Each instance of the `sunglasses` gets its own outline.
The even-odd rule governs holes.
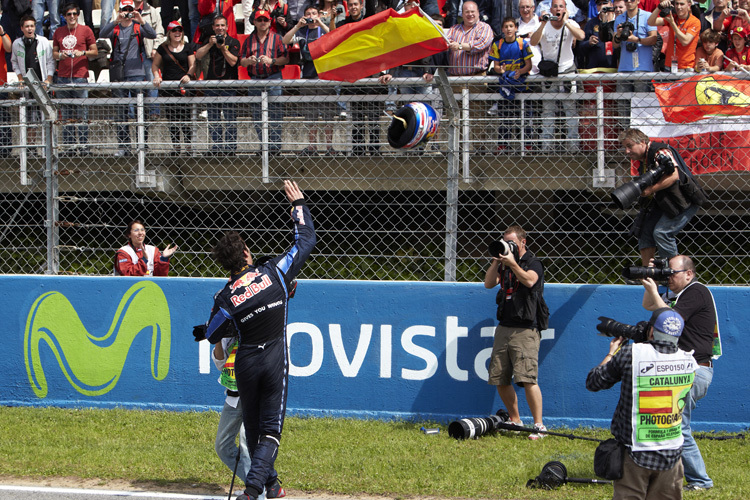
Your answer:
[[[266,18],[257,18],[256,21],[263,22],[270,22],[270,19]]]
[[[75,17],[79,15],[77,12],[69,12],[65,14],[66,17],[70,16],[74,16]]]
[[[123,12],[132,12],[135,10],[132,8],[125,8],[120,10]]]
[[[175,32],[183,33],[181,32],[183,32],[183,28],[174,28],[170,31]]]

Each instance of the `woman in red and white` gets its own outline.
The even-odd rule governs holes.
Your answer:
[[[178,250],[176,245],[168,246],[162,253],[157,247],[145,244],[145,228],[141,220],[135,220],[130,223],[126,232],[128,243],[117,251],[114,269],[115,276],[167,276],[169,271],[169,258]]]

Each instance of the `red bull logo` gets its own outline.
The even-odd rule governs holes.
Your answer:
[[[260,282],[243,285],[246,287],[244,293],[237,295],[231,295],[231,303],[236,307],[240,305],[250,298],[257,294],[271,285],[272,283],[268,275],[263,275]],[[237,280],[236,284],[241,280]],[[244,279],[244,277],[239,279]]]
[[[235,292],[238,288],[242,287],[246,287],[251,284],[260,273],[255,272],[251,272],[245,274],[239,278],[230,285],[230,291]]]

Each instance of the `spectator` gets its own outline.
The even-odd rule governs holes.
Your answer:
[[[21,18],[22,37],[15,40],[12,45],[12,69],[17,75],[19,82],[23,85],[23,78],[32,68],[37,76],[46,87],[52,83],[55,69],[55,62],[52,56],[52,45],[45,37],[35,34],[37,24],[33,16],[26,15]],[[39,127],[29,127],[28,143],[32,148],[28,150],[34,156],[37,151],[32,147],[36,142],[36,132]],[[41,115],[37,106],[32,106],[31,121],[37,123],[41,122]]]
[[[512,6],[512,0],[479,0],[476,2],[478,13],[478,20],[490,25],[495,37],[502,37],[502,30],[503,20],[506,15],[513,15],[512,8],[510,14],[506,10],[506,2],[510,2]],[[445,24],[449,27],[453,27],[456,23],[460,0],[447,0],[448,13]]]
[[[167,32],[169,23],[175,20],[179,20],[183,26],[183,29],[188,33],[192,33],[192,30],[197,28],[192,26],[191,22],[189,0],[161,0],[161,16],[163,31]],[[198,6],[199,12],[201,9],[201,3],[205,1],[210,4],[209,11],[214,13],[216,5],[215,1],[223,2],[223,0],[200,0]],[[180,12],[175,13],[176,8]],[[220,9],[218,12],[222,12]]]
[[[24,35],[12,42],[12,68],[21,83],[29,69],[34,69],[37,76],[47,87],[52,83],[55,69],[55,62],[52,55],[52,45],[48,39],[36,33],[36,19],[28,14],[21,18],[21,28]],[[4,34],[3,41],[8,36]]]
[[[82,13],[84,18],[84,24],[93,30],[94,29],[93,18],[93,0],[72,0],[72,3],[76,4],[79,8],[80,13]],[[105,25],[109,18],[102,17],[100,20],[100,26]],[[66,17],[65,22],[69,21]]]
[[[8,108],[4,106],[0,106],[0,123],[5,124],[4,126],[0,126],[0,158],[7,158],[11,156],[12,134],[12,130],[8,125],[11,121],[10,113],[8,112]],[[12,45],[11,38],[5,30],[2,24],[0,24],[0,38],[2,42],[0,45],[0,57],[2,57],[2,63],[5,63],[5,55],[11,53],[12,49]],[[7,66],[5,71],[0,71],[0,85],[5,85],[7,82]],[[8,98],[9,93],[0,93],[0,100]]]
[[[733,9],[728,6],[722,11],[720,16],[714,20],[714,29],[720,30],[727,34],[729,34],[732,29],[741,25],[746,33],[750,30],[750,0],[737,0],[737,9]],[[736,12],[733,15],[733,10]]]
[[[289,0],[287,1],[289,17],[291,20],[290,25],[296,24],[303,15],[308,3],[306,0]],[[243,0],[243,10],[245,5],[249,0]]]
[[[158,47],[152,63],[153,83],[158,88],[163,81],[178,81],[182,84],[189,83],[195,74],[195,55],[192,44],[187,42],[182,27],[178,21],[172,21],[168,26],[167,40]],[[191,154],[193,138],[190,113],[190,108],[182,104],[167,105],[165,109],[171,138],[173,146],[172,156],[177,156],[181,153],[180,140],[180,131],[181,129],[186,151]],[[187,91],[183,88],[162,90],[162,97],[178,97],[187,95]]]
[[[308,46],[310,42],[314,41],[329,32],[329,28],[320,19],[317,6],[311,5],[305,9],[303,17],[284,35],[283,42],[288,45],[294,43],[299,44],[302,69],[301,73],[302,79],[317,79],[318,75],[310,54]],[[335,119],[336,107],[334,103],[326,101],[313,103],[313,98],[308,102],[301,103],[303,115],[307,123],[305,125],[308,129],[308,137],[310,144],[307,148],[303,150],[303,154],[313,154],[317,153],[318,129],[313,122],[321,117],[324,121],[325,144],[329,154],[336,154],[333,144],[333,128],[331,121]],[[299,91],[300,95],[314,96],[320,93],[320,89],[301,87]]]
[[[627,8],[626,7],[626,0],[614,0],[615,16],[618,17],[622,14],[626,12]]]
[[[348,17],[346,11],[341,1],[327,0],[318,0],[317,4],[321,21],[328,26],[331,31],[345,23],[342,22]],[[354,18],[351,22],[355,22],[360,20],[365,17],[363,15],[358,19]],[[361,8],[361,0],[353,0],[359,3]],[[351,10],[351,1],[348,6]]]
[[[142,59],[146,58],[144,39],[156,39],[156,33],[153,27],[144,21],[139,11],[135,10],[134,0],[121,0],[117,23],[111,22],[102,27],[100,33],[100,38],[110,38],[112,45],[112,53],[110,61],[110,80],[115,76],[112,70],[113,63],[120,63],[123,69],[124,82],[142,82],[146,80],[146,76]],[[130,117],[130,105],[120,105],[117,120],[117,136],[120,149],[116,152],[114,156],[131,156],[130,145],[131,141],[128,121]],[[135,98],[144,89],[113,89],[113,96],[120,98]],[[148,128],[145,128],[145,143],[148,144]]]
[[[5,33],[9,36],[12,41],[23,36],[20,27],[20,18],[27,14],[33,15],[29,2],[17,2],[13,0],[2,0],[1,5],[2,14],[0,17],[0,25]],[[10,50],[5,53],[7,66],[10,67]]]
[[[520,16],[517,34],[519,37],[527,39],[538,29],[541,24],[540,18],[534,14],[534,0],[520,0],[519,5]],[[529,74],[534,75],[538,74],[538,63],[541,59],[541,55],[538,46],[529,45],[532,53],[532,68]]]
[[[613,5],[611,0],[597,0],[596,5],[598,12],[597,16],[589,20],[584,27],[585,37],[578,46],[584,57],[584,68],[598,72],[607,71],[617,67],[617,59],[615,55],[613,44],[615,14]]]
[[[517,21],[511,17],[507,17],[503,22],[503,38],[493,43],[490,50],[489,60],[493,61],[493,67],[496,74],[500,75],[500,92],[502,97],[498,104],[498,112],[501,122],[498,130],[499,138],[498,151],[514,147],[517,143],[511,141],[512,128],[509,124],[516,119],[518,110],[514,96],[516,92],[521,92],[526,89],[525,82],[531,67],[532,53],[527,39],[517,37]]]
[[[742,26],[738,26],[730,32],[732,46],[728,50],[726,56],[728,60],[724,60],[724,69],[728,71],[746,70],[750,70],[750,65],[748,60],[749,54],[749,50],[746,44],[747,40],[745,35],[745,31]]]
[[[75,3],[69,3],[62,8],[68,25],[56,31],[53,40],[53,58],[58,61],[56,84],[71,84],[75,89],[75,84],[84,84],[88,82],[88,75],[89,67],[88,58],[98,55],[95,37],[90,27],[78,24],[80,9]],[[89,155],[88,142],[89,131],[87,123],[88,112],[85,106],[65,104],[62,107],[62,118],[67,123],[63,128],[63,145],[74,146],[77,140],[81,149],[62,151],[66,155]],[[76,89],[74,90],[60,90],[56,92],[58,98],[88,98],[88,89]],[[79,122],[78,129],[80,134],[76,134],[76,125],[71,125],[75,121]]]
[[[649,26],[669,26],[669,37],[666,50],[666,66],[683,71],[692,70],[695,66],[695,54],[701,30],[701,23],[699,19],[692,15],[690,8],[690,0],[664,0],[653,11],[648,20]],[[674,12],[664,17],[660,17],[660,9],[672,6],[674,3]]]
[[[248,74],[252,80],[262,80],[277,81],[282,79],[281,70],[283,66],[289,63],[288,51],[280,35],[270,30],[271,18],[271,13],[264,10],[256,10],[254,16],[255,31],[244,42],[240,55],[240,64],[248,69]],[[274,155],[279,154],[281,149],[282,103],[276,100],[268,103],[269,119],[269,144],[261,147],[267,147],[269,152]],[[277,97],[282,95],[282,87],[278,85],[270,85],[265,87],[251,87],[248,92],[248,96],[261,96],[264,89],[269,97]],[[261,103],[251,105],[255,127],[259,143],[263,142],[262,128]]]
[[[336,21],[336,28],[355,22],[358,22],[374,14],[374,6],[373,4],[369,10],[369,12],[365,13],[361,0],[350,0],[348,3],[348,10],[349,14],[342,19]],[[323,23],[327,22],[325,17],[322,17]],[[323,16],[322,12],[320,16]]]
[[[206,80],[213,80],[236,81],[238,77],[238,67],[240,48],[240,42],[227,34],[227,19],[222,16],[218,16],[212,21],[213,33],[208,39],[196,52],[196,60],[202,60],[208,56],[208,70],[206,74]],[[208,105],[208,120],[212,144],[210,150],[204,154],[211,155],[235,155],[237,146],[236,102],[229,102],[225,99],[217,99]],[[206,89],[203,94],[209,97],[227,97],[236,96],[236,91],[232,89]]]
[[[700,36],[701,43],[696,52],[696,63],[695,68],[696,72],[712,72],[721,71],[724,65],[723,57],[724,55],[722,50],[718,49],[718,44],[721,38],[721,34],[717,31],[713,29],[706,29]]]
[[[156,53],[156,48],[165,41],[165,32],[162,24],[160,12],[155,8],[146,0],[134,0],[134,4],[135,10],[139,12],[145,24],[150,25],[154,30],[156,34],[156,39],[144,38],[143,67],[146,81],[153,81],[154,75],[152,71],[153,59]],[[159,115],[159,110],[158,105],[155,105],[150,108],[150,115]],[[147,92],[148,97],[154,98],[158,97],[158,90],[151,90]]]
[[[32,0],[31,6],[36,25],[36,34],[40,36],[44,34],[43,30],[44,24],[45,10],[49,10],[49,36],[53,37],[55,32],[60,25],[59,6],[59,0]]]
[[[253,6],[253,11],[262,10],[270,12],[271,18],[271,23],[270,30],[282,36],[291,28],[292,22],[288,5],[284,0],[277,0],[273,1],[269,0],[255,0]],[[246,22],[253,22],[253,18],[249,19],[246,19]]]
[[[583,31],[576,22],[569,19],[566,5],[564,0],[553,0],[550,14],[559,18],[554,21],[543,19],[540,26],[531,38],[531,45],[539,45],[543,60],[557,61],[558,67],[558,74],[574,73],[576,69],[573,51],[573,45],[576,40],[581,41],[585,35]],[[560,95],[557,99],[544,100],[542,104],[542,148],[550,152],[553,148],[552,142],[554,138],[554,120],[558,105],[561,104],[567,123],[567,140],[564,148],[570,152],[574,152],[579,149],[578,142],[579,135],[576,105],[576,101]],[[571,82],[558,81],[543,83],[543,90],[548,93],[552,92],[561,94],[570,93],[572,89]]]
[[[713,0],[713,7],[705,13],[704,18],[709,24],[711,28],[712,28],[721,34],[723,30],[723,21],[719,23],[718,27],[716,21],[721,17],[728,4],[728,0]],[[724,53],[727,49],[727,42],[725,37],[721,37],[718,46]],[[727,29],[730,22],[728,17],[724,15],[724,20],[727,20]]]
[[[624,121],[624,125],[627,129],[630,120],[631,109],[630,92],[648,92],[651,88],[649,79],[645,79],[634,73],[654,72],[654,61],[653,46],[657,41],[657,30],[648,26],[649,13],[639,8],[636,0],[626,0],[626,12],[616,17],[614,24],[616,31],[613,41],[613,47],[620,50],[619,57],[618,72],[623,73],[632,73],[633,77],[630,81],[618,80],[616,87],[617,91],[624,99],[618,101],[619,114]],[[629,36],[623,41],[623,26],[626,22],[632,25]]]
[[[115,260],[114,273],[117,276],[167,276],[169,271],[170,258],[178,250],[176,245],[167,246],[162,253],[154,246],[145,244],[145,237],[146,233],[144,225],[140,220],[133,220],[128,226],[126,233],[128,243],[117,251]]]
[[[448,64],[447,73],[452,76],[485,76],[488,65],[489,50],[493,39],[492,27],[480,20],[477,3],[470,0],[463,3],[462,12],[463,23],[452,26],[446,34],[449,43]],[[479,119],[486,111],[486,101],[470,100],[470,116],[477,124],[472,128],[471,147],[476,152],[485,154],[489,152],[484,145],[488,143],[487,134]],[[464,88],[468,89],[470,94],[478,94],[487,92],[486,84],[463,84],[454,88],[454,92],[461,93]]]
[[[219,15],[225,18],[227,27],[226,32],[231,38],[237,38],[238,33],[234,13],[234,5],[241,3],[241,0],[198,0],[198,11],[202,19],[211,19]],[[205,40],[200,40],[200,43],[205,43]]]
[[[565,0],[566,9],[569,18],[577,22],[584,22],[587,18],[587,13],[583,11],[571,0]],[[535,13],[538,17],[542,18],[544,14],[548,14],[552,12],[552,0],[541,0],[537,5]]]

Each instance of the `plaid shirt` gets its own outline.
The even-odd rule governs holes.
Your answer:
[[[258,57],[264,55],[276,59],[287,57],[288,51],[279,34],[274,32],[269,32],[265,40],[261,42],[258,37],[256,31],[253,34],[247,37],[243,44],[240,54],[240,58],[248,58],[252,55]],[[248,65],[247,70],[252,79],[264,79],[272,75],[281,71],[281,66],[257,63],[254,65]]]
[[[632,343],[623,346],[615,356],[606,364],[597,366],[590,371],[586,380],[586,388],[594,392],[613,387],[617,382],[621,382],[620,397],[612,419],[611,432],[617,440],[630,448],[632,444],[632,428],[631,415],[633,403],[632,388]],[[668,470],[675,466],[681,457],[682,448],[672,450],[665,450],[634,452],[629,449],[629,453],[634,462],[641,467],[653,470]],[[651,345],[659,352],[665,354],[677,353],[677,346],[669,342],[651,341]]]
[[[449,51],[448,59],[450,66],[447,71],[449,75],[456,76],[467,76],[476,74],[487,70],[490,46],[493,40],[493,32],[491,26],[479,20],[476,25],[471,28],[466,30],[463,24],[456,24],[449,29],[446,35],[451,42],[466,43],[472,47],[469,51]]]

